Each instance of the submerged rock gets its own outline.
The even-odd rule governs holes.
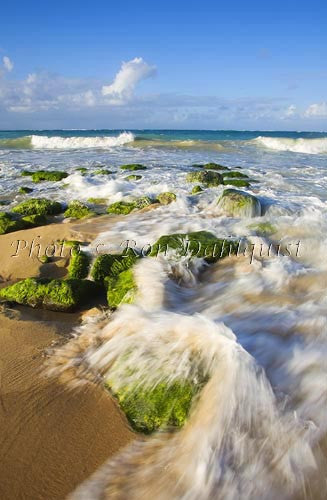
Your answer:
[[[166,253],[173,249],[177,256],[184,256],[189,255],[192,257],[203,258],[210,263],[232,254],[237,254],[238,247],[238,243],[231,240],[218,238],[212,233],[205,231],[198,231],[200,232],[183,233],[179,233],[161,236],[153,246],[149,255],[153,257],[157,256],[160,253]]]
[[[69,203],[67,210],[64,213],[64,217],[67,218],[73,218],[80,219],[92,216],[96,215],[95,214],[88,206],[78,200],[73,200],[73,201]]]
[[[129,181],[138,180],[142,179],[142,175],[132,174],[125,177],[125,179]]]
[[[107,198],[103,198],[89,197],[87,201],[92,204],[99,205],[106,205],[108,201]]]
[[[200,167],[207,170],[228,170],[228,167],[218,164],[214,162],[210,162],[210,163],[195,165],[192,166],[196,167]]]
[[[151,388],[145,388],[138,385],[133,387],[129,385],[121,388],[113,394],[117,398],[121,408],[124,412],[134,430],[145,434],[149,434],[157,430],[173,426],[178,427],[182,427],[188,416],[192,401],[199,389],[196,384],[183,380],[169,384],[162,382]],[[110,388],[110,381],[106,385]]]
[[[221,174],[213,171],[199,170],[200,171],[189,172],[186,176],[186,181],[189,182],[197,182],[203,184],[208,187],[214,187],[223,184],[223,178]]]
[[[19,193],[24,194],[28,194],[32,192],[33,190],[34,189],[24,186],[23,186],[19,188]]]
[[[193,187],[191,193],[193,195],[198,194],[202,192],[203,192],[203,188],[199,185],[197,185]]]
[[[6,300],[33,307],[46,309],[54,311],[70,312],[76,309],[90,300],[98,290],[97,286],[94,282],[86,280],[70,279],[65,280],[38,278],[28,278],[0,290],[0,298]]]
[[[139,210],[156,203],[156,200],[149,198],[151,197],[144,196],[129,202],[123,201],[116,202],[110,205],[107,209],[107,213],[118,214],[123,215],[127,215],[135,209]]]
[[[141,164],[125,164],[127,165],[122,165],[120,168],[123,170],[135,171],[138,170],[146,170],[147,168],[147,167]]]
[[[109,175],[114,173],[114,172],[107,169],[98,169],[93,172],[93,175]]]
[[[12,210],[14,213],[18,213],[24,215],[32,215],[36,214],[41,215],[56,215],[62,212],[62,207],[60,203],[55,201],[50,200],[45,198],[31,198],[23,202],[14,207]]]
[[[177,198],[175,193],[169,192],[163,192],[158,195],[157,199],[161,204],[166,205],[167,205],[175,201],[176,201]]]
[[[253,224],[249,225],[248,228],[255,232],[257,236],[268,236],[275,233],[277,230],[275,226],[274,226],[269,222],[261,222],[263,223]]]
[[[218,201],[218,207],[225,215],[235,217],[256,217],[261,215],[261,204],[258,198],[248,193],[241,191],[233,189],[226,189],[221,196]]]
[[[249,177],[245,174],[242,173],[238,171],[230,171],[222,173],[224,179],[226,178],[224,177],[232,178],[236,178],[241,179],[241,178],[245,179],[249,179]]]
[[[250,187],[250,182],[247,181],[243,179],[234,179],[224,178],[224,185],[231,185],[237,187]]]

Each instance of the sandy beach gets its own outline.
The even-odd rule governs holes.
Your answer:
[[[75,313],[59,313],[31,309],[20,305],[14,308],[1,306],[0,317],[0,497],[4,500],[16,498],[33,499],[62,499],[105,461],[134,438],[125,417],[108,393],[100,388],[89,385],[80,391],[71,391],[55,380],[46,378],[42,373],[48,349],[66,342],[75,326],[80,324],[83,312]],[[2,281],[1,286],[18,279],[42,275],[61,277],[65,274],[66,259],[57,259],[54,263],[41,264],[37,257],[28,257],[28,248],[17,257],[12,257],[13,249],[12,243],[21,240],[30,242],[38,236],[43,245],[49,245],[58,239],[77,237],[72,224],[59,223],[0,236],[0,243],[2,251],[0,273]]]

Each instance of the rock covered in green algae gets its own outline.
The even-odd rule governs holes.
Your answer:
[[[192,257],[204,258],[209,264],[229,255],[236,255],[238,250],[238,242],[230,240],[217,238],[214,234],[204,231],[198,231],[200,232],[183,233],[179,233],[161,236],[153,246],[149,255],[153,257],[157,256],[160,253],[166,253],[170,250],[174,250],[178,256],[190,255]]]
[[[222,173],[223,178],[232,178],[245,179],[249,179],[249,177],[245,174],[242,173],[238,171],[230,171]]]
[[[193,187],[191,193],[193,195],[198,194],[202,192],[203,192],[203,188],[199,185],[197,185]]]
[[[236,179],[230,178],[232,179],[226,178],[224,178],[224,185],[231,185],[237,187],[250,187],[250,182],[243,179]]]
[[[138,257],[131,252],[128,254],[104,254],[100,255],[96,258],[92,267],[91,274],[93,280],[99,284],[103,285],[106,277],[117,277],[120,273],[125,271],[133,266],[138,258]]]
[[[62,212],[62,205],[58,202],[49,200],[45,198],[31,198],[23,202],[14,207],[12,210],[14,213],[18,213],[24,215],[36,215],[34,214],[43,215],[56,215]]]
[[[52,171],[40,170],[35,172],[31,175],[33,182],[37,183],[40,182],[45,181],[49,181],[58,182],[67,177],[68,177],[68,173],[61,171]]]
[[[94,282],[86,280],[70,279],[64,280],[40,278],[28,278],[0,290],[0,298],[6,300],[29,306],[36,308],[41,308],[54,311],[69,312],[73,311],[84,304],[93,297],[98,290],[97,286]]]
[[[85,167],[78,167],[74,170],[81,172],[81,174],[86,174],[88,171],[89,170]]]
[[[134,202],[119,201],[109,205],[107,209],[107,213],[112,214],[127,215],[131,212],[136,208]]]
[[[107,169],[98,169],[93,172],[93,175],[109,175],[113,173],[113,172]]]
[[[107,213],[112,214],[127,215],[135,209],[137,210],[145,208],[155,203],[157,201],[149,197],[145,196],[128,202],[126,201],[121,201],[110,204],[107,209]]]
[[[134,181],[134,180],[136,181],[141,179],[142,177],[142,175],[132,174],[125,177],[125,179],[129,181]]]
[[[129,268],[115,276],[107,276],[104,280],[104,284],[107,290],[107,296],[108,306],[112,308],[117,308],[120,304],[125,303],[131,303],[134,301],[137,290],[136,284],[134,278],[133,269]]]
[[[157,201],[158,200],[160,204],[167,205],[175,201],[176,201],[177,198],[175,193],[171,192],[162,192],[164,193],[160,193],[157,197]]]
[[[70,278],[79,279],[83,279],[87,277],[89,272],[90,262],[89,255],[84,252],[78,250],[74,246],[73,249],[68,268],[68,273]]]
[[[207,187],[214,187],[223,184],[223,178],[221,174],[215,171],[199,170],[200,171],[189,172],[186,176],[186,181],[189,182],[195,182],[200,183],[206,186]]]
[[[135,171],[140,170],[146,170],[147,168],[147,167],[141,164],[126,164],[119,167],[123,170]]]
[[[24,177],[28,176],[32,176],[33,174],[33,172],[28,170],[22,170],[21,172],[21,176],[25,176]]]
[[[95,215],[95,213],[86,205],[78,200],[73,200],[73,201],[69,203],[67,210],[64,213],[64,217],[67,218],[71,218],[80,219],[88,217]]]
[[[24,186],[23,186],[19,188],[19,193],[24,194],[28,194],[32,192],[33,190],[34,189]]]
[[[261,204],[258,198],[248,193],[234,189],[226,189],[218,200],[218,207],[225,215],[235,217],[256,217],[261,215]]]
[[[0,212],[0,235],[24,229],[26,228],[26,226],[22,220],[15,220],[12,215],[12,214],[5,212]]]
[[[114,394],[127,417],[133,429],[144,434],[149,434],[159,429],[163,429],[169,427],[182,427],[187,419],[191,406],[192,400],[200,388],[195,384],[187,381],[181,380],[170,384],[162,382],[151,388],[145,388],[139,385],[132,387],[130,385],[121,388]],[[110,389],[110,381],[107,385]]]

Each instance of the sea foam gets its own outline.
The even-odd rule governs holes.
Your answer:
[[[108,137],[65,137],[54,136],[54,137],[34,135],[31,136],[31,144],[34,149],[71,149],[98,148],[105,149],[123,145],[134,141],[134,135],[130,132],[124,132],[115,137],[114,136]]]

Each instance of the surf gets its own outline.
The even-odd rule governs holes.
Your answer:
[[[303,138],[296,138],[270,137],[259,136],[251,141],[254,144],[258,146],[277,151],[285,151],[298,153],[311,154],[327,154],[327,138],[315,138],[311,139]]]

